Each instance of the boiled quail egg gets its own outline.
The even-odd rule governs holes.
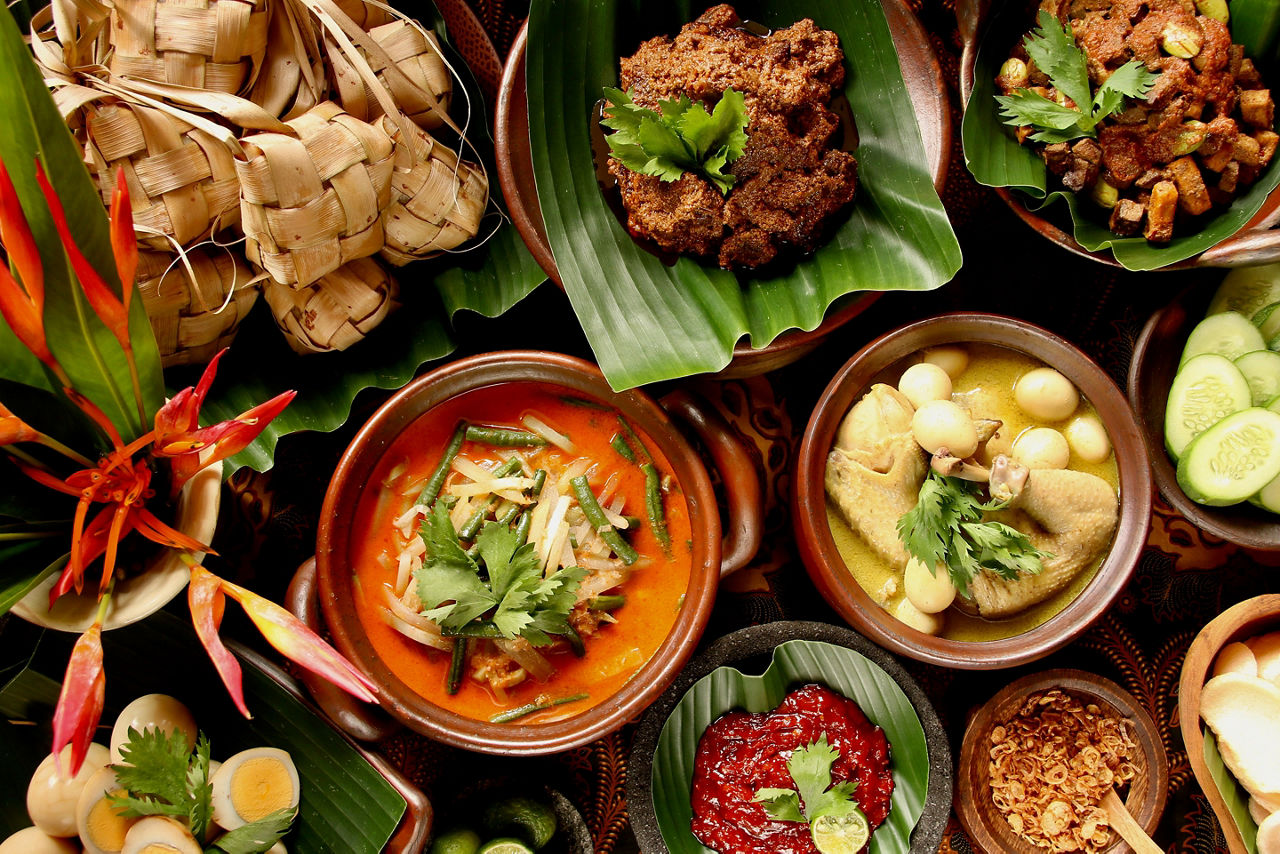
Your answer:
[[[907,599],[920,611],[926,614],[935,614],[946,610],[954,600],[957,590],[946,567],[939,565],[932,570],[918,559],[913,557],[907,563],[904,574],[904,588]]]
[[[225,760],[212,779],[214,821],[223,829],[232,830],[260,819],[277,810],[298,806],[300,794],[299,775],[289,753],[276,748],[260,747],[243,751]]]
[[[940,634],[945,624],[945,614],[931,614],[923,612],[914,605],[910,599],[904,598],[898,603],[893,612],[894,617],[910,627],[929,635],[936,635]]]
[[[110,752],[105,746],[94,743],[88,747],[85,759],[78,773],[70,775],[72,749],[69,744],[61,753],[61,772],[54,756],[50,754],[38,766],[28,785],[26,804],[28,813],[34,825],[49,836],[67,837],[76,835],[76,805],[80,794],[91,777],[110,762]]]
[[[1070,449],[1066,439],[1059,431],[1045,427],[1037,427],[1025,431],[1014,441],[1012,455],[1014,460],[1030,469],[1066,469],[1070,459]]]
[[[1015,402],[1022,411],[1033,418],[1052,422],[1065,420],[1075,411],[1079,402],[1079,393],[1069,379],[1052,368],[1042,367],[1029,371],[1018,379],[1014,388]]]
[[[952,381],[947,372],[937,365],[924,362],[909,366],[901,376],[897,389],[917,408],[930,401],[939,400],[949,400],[952,392]]]
[[[929,454],[934,454],[941,448],[946,448],[952,455],[964,459],[974,454],[978,445],[977,430],[971,417],[960,406],[949,400],[934,400],[925,403],[915,411],[911,424],[914,438]]]
[[[125,838],[122,854],[202,854],[203,849],[184,825],[173,819],[161,816],[149,816],[139,820],[129,830]]]
[[[87,854],[121,854],[127,832],[139,819],[126,817],[107,799],[109,795],[122,796],[126,793],[117,781],[115,773],[109,766],[96,771],[86,784],[77,801],[76,812],[77,831]]]
[[[957,379],[967,368],[969,361],[969,354],[963,347],[956,345],[944,345],[925,349],[922,355],[924,363],[935,365],[945,371],[949,376],[951,380]]]
[[[0,854],[77,854],[79,848],[70,840],[48,835],[37,827],[27,827],[7,837],[0,845]]]
[[[147,694],[139,697],[126,706],[117,719],[113,728],[110,742],[112,762],[118,764],[124,761],[119,748],[129,741],[128,730],[133,729],[141,733],[147,729],[158,728],[172,737],[176,731],[185,737],[188,751],[194,748],[197,737],[197,729],[193,716],[186,706],[174,697],[163,694]]]
[[[1082,415],[1072,420],[1066,427],[1064,431],[1072,452],[1083,461],[1090,463],[1102,463],[1111,455],[1111,444],[1105,429],[1099,420],[1091,415]]]

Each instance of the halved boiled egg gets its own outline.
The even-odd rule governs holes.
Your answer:
[[[171,818],[160,816],[149,816],[139,820],[129,830],[125,837],[122,854],[202,854],[203,849],[184,825]]]
[[[77,831],[87,854],[118,854],[123,850],[126,834],[139,819],[126,817],[108,800],[108,796],[123,796],[127,793],[118,783],[115,773],[109,766],[99,770],[89,779],[79,797],[76,808]]]
[[[140,733],[152,728],[159,729],[172,737],[176,731],[185,738],[188,751],[194,749],[197,737],[197,728],[193,716],[186,706],[174,697],[163,694],[147,694],[139,697],[125,707],[117,718],[113,728],[110,742],[112,762],[118,764],[124,761],[119,748],[129,741],[128,731],[132,728]]]
[[[79,848],[69,840],[48,835],[37,827],[27,827],[7,837],[0,845],[0,854],[77,854]]]
[[[214,821],[223,829],[232,830],[258,820],[278,810],[298,806],[300,795],[299,775],[289,753],[276,748],[260,747],[240,752],[225,760],[212,779]]]
[[[93,743],[89,747],[84,761],[78,773],[70,776],[72,748],[69,744],[61,753],[61,772],[53,754],[46,757],[37,768],[28,785],[26,801],[27,811],[34,825],[49,836],[68,837],[77,835],[76,806],[79,795],[95,772],[107,765],[110,760],[110,752],[105,746]]]

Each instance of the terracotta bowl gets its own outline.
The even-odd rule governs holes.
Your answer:
[[[1212,507],[1198,504],[1187,497],[1177,483],[1176,464],[1164,447],[1164,423],[1168,394],[1189,333],[1203,317],[1214,292],[1215,284],[1205,283],[1184,290],[1168,305],[1151,316],[1136,341],[1128,375],[1128,396],[1151,453],[1151,463],[1156,485],[1167,502],[1197,527],[1212,535],[1250,549],[1280,552],[1280,517],[1247,503],[1225,507]]]
[[[958,768],[955,804],[957,814],[976,850],[1014,854],[1039,854],[1045,850],[1032,845],[1016,835],[1004,817],[991,802],[989,762],[990,733],[994,727],[1011,719],[1027,696],[1037,691],[1058,687],[1131,721],[1137,749],[1132,760],[1138,772],[1124,801],[1129,812],[1148,834],[1155,830],[1166,804],[1169,781],[1168,763],[1159,730],[1145,709],[1127,692],[1109,680],[1087,672],[1069,669],[1057,669],[1029,675],[1006,686],[973,715],[965,731]],[[1134,850],[1113,833],[1113,844],[1105,850],[1111,854],[1122,854]]]
[[[1273,191],[1256,214],[1233,236],[1219,243],[1197,256],[1163,269],[1175,269],[1196,266],[1246,266],[1265,263],[1280,259],[1280,230],[1271,230],[1280,220],[1280,192]],[[956,14],[963,47],[960,68],[960,92],[963,106],[967,106],[974,83],[975,64],[979,47],[996,10],[1001,6],[989,0],[956,0]],[[997,194],[1019,218],[1042,236],[1074,254],[1116,267],[1121,266],[1108,251],[1090,252],[1077,243],[1073,236],[1050,219],[1028,209],[1024,197],[1006,188],[994,188]],[[1063,211],[1062,205],[1057,205],[1049,210]],[[1028,28],[1034,22],[1029,11]]]
[[[529,140],[525,66],[527,23],[519,32],[505,64],[495,119],[495,142],[500,186],[515,226],[544,272],[562,288],[539,208]],[[945,182],[951,147],[952,131],[946,81],[923,26],[902,0],[886,0],[883,6],[920,129],[928,165],[936,189],[940,192]],[[754,349],[744,342],[735,347],[731,363],[715,376],[726,380],[760,375],[792,363],[815,349],[825,338],[868,308],[880,295],[878,291],[849,294],[830,307],[823,322],[812,331],[793,330],[782,334],[769,345]]]
[[[866,345],[843,366],[823,392],[807,425],[798,455],[791,510],[801,557],[812,579],[827,600],[854,628],[895,652],[933,664],[960,669],[1009,668],[1041,658],[1082,634],[1122,591],[1141,554],[1150,524],[1152,485],[1146,447],[1123,395],[1103,370],[1073,345],[1044,329],[1016,319],[996,315],[960,313],[930,318],[895,330]],[[851,575],[839,553],[827,519],[824,480],[826,460],[842,419],[879,373],[909,355],[924,348],[949,343],[982,343],[1013,349],[1053,367],[1065,375],[1094,406],[1113,443],[1119,476],[1120,516],[1112,548],[1088,586],[1060,612],[1033,629],[1011,637],[988,641],[959,641],[931,636],[906,626],[876,604]]]
[[[1222,648],[1230,643],[1280,629],[1280,594],[1268,594],[1243,601],[1226,610],[1204,627],[1191,643],[1183,663],[1179,688],[1179,722],[1182,736],[1194,774],[1217,817],[1231,854],[1246,854],[1249,850],[1227,806],[1226,796],[1211,776],[1204,757],[1203,725],[1199,715],[1202,689],[1212,670],[1214,661]]]
[[[746,564],[758,549],[763,518],[760,487],[751,458],[716,414],[685,393],[673,392],[659,405],[640,391],[613,393],[597,367],[580,359],[539,351],[507,351],[466,358],[437,369],[412,382],[384,404],[362,428],[344,454],[331,481],[321,511],[316,558],[319,607],[338,648],[374,682],[379,705],[395,719],[414,730],[450,745],[492,754],[528,755],[558,752],[594,741],[636,717],[673,679],[696,646],[708,618],[720,577]],[[687,499],[692,531],[692,570],[683,606],[667,639],[621,690],[573,718],[546,724],[497,724],[470,719],[444,709],[417,694],[391,671],[374,649],[352,605],[356,580],[352,564],[361,532],[353,529],[353,518],[376,465],[399,434],[435,406],[467,390],[509,381],[537,381],[616,408],[635,424],[668,459]],[[695,430],[713,458],[724,482],[731,522],[722,547],[720,517],[710,478],[700,457],[673,422],[669,412]],[[364,713],[348,704],[328,702],[334,695],[321,689],[314,694],[344,726],[352,720],[355,734],[379,735],[379,720],[364,728]],[[306,616],[308,589],[305,564],[289,601]]]

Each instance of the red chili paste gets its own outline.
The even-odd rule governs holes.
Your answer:
[[[697,751],[692,794],[693,813],[692,830],[701,843],[723,854],[810,854],[816,852],[807,823],[769,820],[763,805],[753,800],[756,791],[765,787],[796,788],[786,764],[794,750],[815,743],[825,731],[829,744],[840,752],[831,769],[832,783],[854,779],[858,784],[854,797],[873,831],[887,818],[894,784],[890,766],[890,748],[883,730],[869,721],[856,703],[823,686],[811,684],[791,692],[774,711],[763,715],[732,711],[715,721],[702,736]]]

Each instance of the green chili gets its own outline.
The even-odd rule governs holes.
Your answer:
[[[428,505],[436,499],[443,485],[448,472],[466,437],[467,426],[465,421],[459,423],[445,449],[443,456],[419,494],[416,503],[420,505]]]
[[[651,463],[645,463],[641,467],[645,475],[646,509],[650,527],[655,537],[665,550],[669,549],[671,541],[666,522],[659,474],[655,466]]]
[[[590,523],[619,558],[628,566],[636,562],[639,556],[633,547],[625,541],[609,522],[588,484],[586,475],[571,479],[571,484],[580,507]]]
[[[492,716],[489,720],[493,723],[504,723],[516,720],[525,716],[557,706],[587,699],[590,695],[586,692],[565,697],[541,702],[527,704]]]
[[[496,447],[542,446],[547,444],[546,440],[541,437],[526,431],[512,429],[469,426],[466,430],[465,436],[468,440]]]
[[[449,695],[456,695],[460,689],[464,673],[466,655],[469,642],[467,638],[461,637],[454,640],[450,666],[447,677],[446,690]]]

